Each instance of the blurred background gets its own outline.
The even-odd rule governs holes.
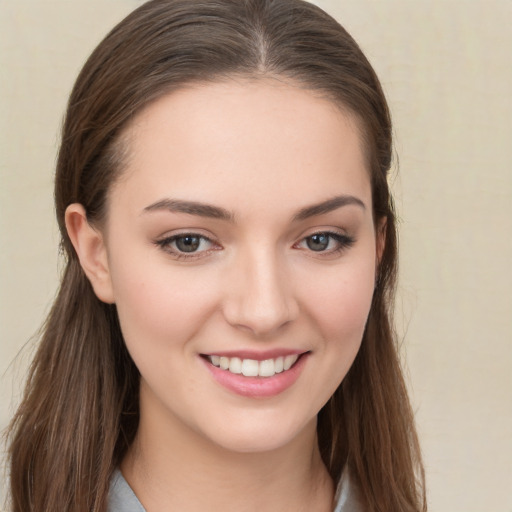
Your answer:
[[[391,179],[400,219],[401,268],[396,321],[427,470],[429,510],[436,512],[512,512],[512,218],[512,1],[506,0],[319,0],[314,2],[337,18],[359,43],[381,78],[393,114],[397,160]],[[108,29],[142,2],[134,0],[0,0],[0,429],[6,426],[18,401],[37,332],[55,293],[59,274],[58,239],[52,201],[52,180],[61,121],[70,89],[83,62]]]

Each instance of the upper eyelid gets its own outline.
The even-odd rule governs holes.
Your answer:
[[[355,237],[350,235],[346,233],[341,233],[336,231],[332,230],[316,230],[306,235],[301,237],[294,245],[295,247],[299,245],[304,243],[307,239],[313,236],[323,234],[330,236],[340,247],[326,251],[318,251],[318,255],[323,255],[331,254],[340,250],[347,249],[353,245],[356,241]]]
[[[211,234],[206,234],[200,230],[194,229],[185,229],[185,230],[177,232],[166,233],[160,236],[155,238],[156,243],[165,241],[174,240],[181,237],[192,236],[200,237],[201,238],[220,245],[216,237]]]
[[[159,240],[172,240],[180,238],[189,236],[190,237],[196,237],[204,239],[211,241],[213,241],[212,237],[201,233],[190,231],[183,231],[185,232],[176,233],[165,235],[159,238]]]
[[[221,247],[222,245],[218,238],[212,234],[206,234],[200,229],[184,229],[183,231],[173,232],[159,236],[155,239],[155,243],[159,244],[163,242],[176,240],[181,237],[192,236],[196,236]],[[317,227],[308,229],[295,239],[293,246],[312,236],[320,234],[326,234],[335,237],[341,237],[354,240],[354,238],[344,229],[336,227],[324,227]]]
[[[310,228],[302,232],[298,239],[299,241],[314,235],[319,234],[329,234],[337,236],[350,237],[349,232],[345,229],[337,227],[332,227],[326,226],[324,227],[318,227]]]
[[[188,232],[181,233],[165,236],[155,240],[154,244],[161,250],[174,259],[179,260],[197,260],[208,256],[209,252],[217,251],[220,246],[218,243],[206,236],[198,233]],[[212,246],[200,251],[187,252],[181,251],[176,247],[170,247],[177,239],[187,236],[196,236],[210,243]]]
[[[354,237],[349,235],[346,233],[342,233],[335,231],[322,230],[320,231],[315,231],[307,235],[301,237],[297,242],[301,242],[316,235],[320,235],[323,234],[331,237],[334,239],[344,239],[352,241],[354,240]]]

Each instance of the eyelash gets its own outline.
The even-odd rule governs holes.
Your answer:
[[[155,245],[168,253],[174,258],[180,260],[190,260],[203,257],[205,254],[218,249],[216,248],[203,250],[198,252],[194,251],[187,253],[176,248],[171,248],[172,244],[181,239],[187,238],[198,238],[200,244],[206,242],[213,245],[216,245],[214,241],[207,237],[196,233],[181,233],[155,241]],[[332,249],[316,251],[310,247],[306,250],[319,257],[336,255],[351,247],[355,243],[355,239],[350,236],[331,231],[318,231],[307,236],[301,239],[298,243],[294,244],[294,248],[302,244],[306,243],[314,237],[323,235],[328,237],[329,245],[332,238],[337,244],[337,248]]]
[[[327,236],[329,245],[333,239],[338,246],[332,249],[316,251],[310,247],[305,248],[310,253],[309,255],[322,258],[323,257],[327,258],[330,257],[335,256],[350,248],[355,242],[355,238],[347,235],[332,231],[318,231],[307,236],[301,239],[295,246],[308,243],[308,240],[312,240],[312,237]]]
[[[187,253],[176,248],[171,248],[172,244],[181,239],[190,238],[196,238],[200,240],[199,244],[206,242],[215,246],[215,242],[206,236],[195,233],[179,233],[179,234],[164,238],[155,242],[156,245],[168,253],[174,258],[180,260],[187,260],[196,259],[203,256],[205,254],[217,249],[209,249],[197,252],[195,251]]]

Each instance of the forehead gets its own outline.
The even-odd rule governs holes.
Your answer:
[[[306,193],[313,199],[325,199],[330,191],[369,197],[370,189],[357,119],[333,102],[311,91],[273,79],[255,80],[234,80],[191,86],[164,96],[150,105],[134,119],[125,134],[129,157],[122,172],[119,189],[124,189],[124,194],[136,193],[138,197],[133,199],[150,201],[161,195],[193,195],[195,200],[229,199],[256,195],[262,201],[276,191],[301,201]]]

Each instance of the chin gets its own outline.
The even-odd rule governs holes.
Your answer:
[[[209,433],[203,432],[210,440],[225,450],[238,453],[253,454],[275,451],[295,443],[311,442],[316,436],[316,417],[300,424],[294,423],[287,424],[281,419],[263,422],[254,420],[249,417],[232,422],[228,425],[224,424],[219,426],[218,430]]]

